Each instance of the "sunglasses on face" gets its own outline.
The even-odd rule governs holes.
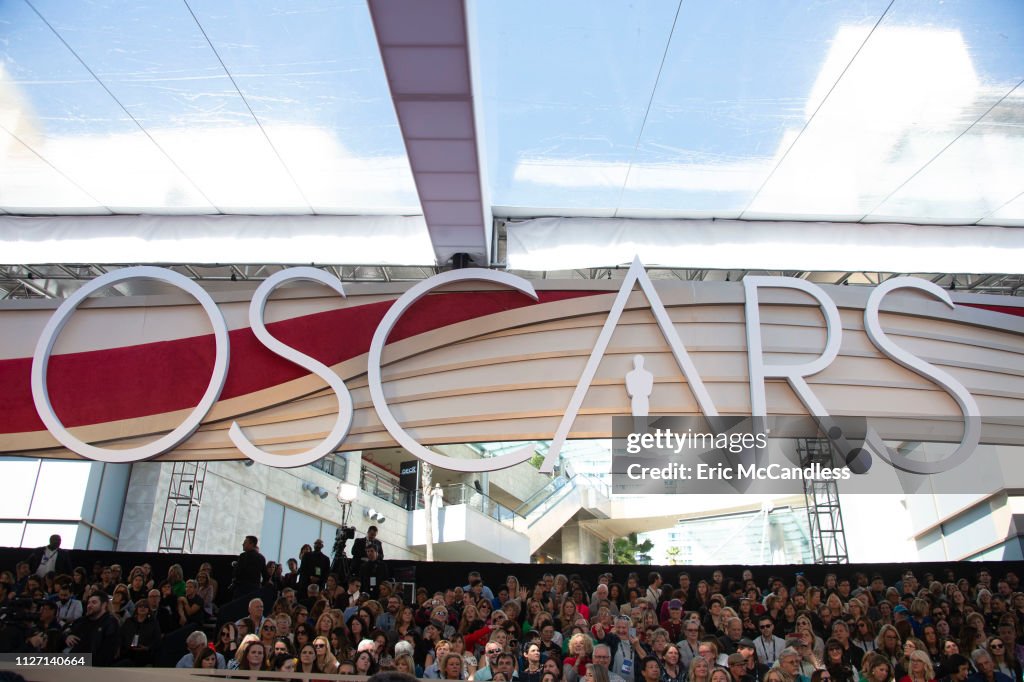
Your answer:
[[[318,644],[314,645],[314,649],[325,649],[326,647],[326,645],[322,644]]]

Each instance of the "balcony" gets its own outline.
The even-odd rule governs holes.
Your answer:
[[[466,484],[456,484],[441,487],[443,505],[432,513],[434,558],[438,560],[454,561],[529,562],[530,545],[524,517]],[[408,546],[419,549],[426,546],[426,525],[421,493],[416,500],[416,509],[411,512],[408,535]]]

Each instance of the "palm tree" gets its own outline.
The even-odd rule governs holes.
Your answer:
[[[632,565],[643,563],[649,563],[650,559],[646,555],[654,547],[650,539],[638,544],[636,533],[632,533],[625,537],[614,539],[614,562],[609,562],[608,544],[601,544],[601,563],[627,564]]]

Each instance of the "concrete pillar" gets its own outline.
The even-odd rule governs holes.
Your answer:
[[[346,482],[354,484],[358,487],[360,479],[362,467],[362,454],[360,450],[344,453],[347,464]]]
[[[561,545],[561,560],[565,563],[588,564],[595,564],[599,562],[600,539],[581,526],[578,521],[572,521],[561,529],[560,533]]]

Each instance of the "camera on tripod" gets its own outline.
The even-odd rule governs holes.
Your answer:
[[[347,542],[355,538],[356,529],[352,526],[343,525],[337,529],[333,549],[334,559],[330,570],[343,579],[348,576],[349,570],[349,566],[348,561],[345,555]]]

